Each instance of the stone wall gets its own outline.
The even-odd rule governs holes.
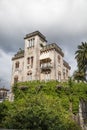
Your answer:
[[[86,101],[82,99],[79,104],[79,123],[82,129],[83,130],[87,130],[87,101]]]

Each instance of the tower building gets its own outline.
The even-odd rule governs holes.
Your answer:
[[[67,81],[70,74],[70,67],[68,63],[64,60],[63,61],[64,55],[64,54],[61,48],[55,43],[48,44],[45,36],[38,31],[35,31],[35,32],[28,34],[24,37],[25,45],[24,50],[20,49],[19,50],[13,57],[12,60],[12,70],[11,85],[15,83],[13,82],[20,82],[29,81],[38,80],[43,81],[54,80],[63,81]]]

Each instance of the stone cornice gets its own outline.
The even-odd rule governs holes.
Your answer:
[[[17,55],[16,53],[12,59],[13,60],[21,58],[25,57],[24,56],[24,50],[19,50],[17,53]]]
[[[70,71],[71,68],[68,63],[64,60],[63,61],[63,65],[69,69]]]
[[[0,91],[10,91],[8,89],[4,88],[0,88]]]
[[[39,36],[45,41],[47,42],[46,37],[38,31],[37,31],[27,34],[26,35],[24,38],[25,39],[38,35]]]
[[[43,46],[43,49],[42,47],[41,52],[49,51],[50,50],[55,49],[60,55],[64,57],[64,53],[63,53],[61,48],[55,43],[51,43],[53,44],[49,44],[45,46]]]

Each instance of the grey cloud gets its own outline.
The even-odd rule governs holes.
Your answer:
[[[4,34],[4,35],[0,33],[0,48],[4,50],[4,51],[8,53],[8,52],[12,52],[17,51],[20,46],[23,48],[23,43],[24,45],[23,41],[23,38],[21,37],[20,39],[20,34],[21,36],[20,32],[19,35],[16,35],[16,32],[12,35],[9,34],[9,32],[8,30],[8,34]]]
[[[13,54],[14,53],[7,53],[9,54],[5,53],[1,48],[0,51],[0,56],[1,54],[0,61],[0,87],[3,86],[5,86],[9,88],[10,87],[11,75],[11,58]]]
[[[64,0],[47,0],[49,1],[43,0],[36,0],[38,1],[30,0],[12,0],[14,1],[8,0],[2,0],[0,6],[1,6],[0,11],[0,19],[1,17],[0,23],[1,21],[0,28],[1,28],[0,33],[0,45],[3,49],[7,48],[5,49],[9,51],[13,50],[12,51],[17,49],[17,45],[19,48],[20,44],[23,48],[23,33],[25,36],[24,32],[29,33],[27,32],[31,32],[35,30],[40,30],[45,33],[49,35],[47,36],[52,38],[50,39],[48,40],[50,41],[57,41],[61,38],[64,44],[67,37],[67,42],[68,42],[72,35],[76,35],[79,34],[79,35],[83,32],[87,33],[87,18],[86,14],[87,10],[86,5],[87,7],[87,1],[77,0],[78,1],[72,0],[74,1]],[[21,40],[20,38],[21,36]]]

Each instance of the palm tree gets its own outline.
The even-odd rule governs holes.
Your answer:
[[[87,79],[86,80],[87,76],[87,43],[85,42],[86,43],[82,42],[82,44],[78,46],[78,49],[75,53],[76,57],[75,55],[75,58],[77,61],[78,68],[79,72],[84,72],[85,78],[86,81]]]

